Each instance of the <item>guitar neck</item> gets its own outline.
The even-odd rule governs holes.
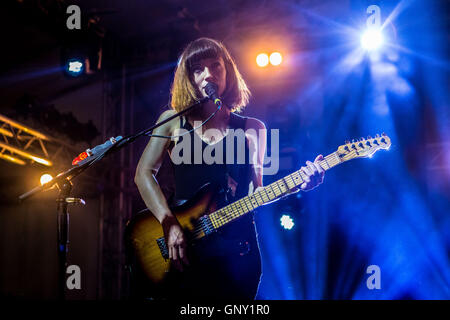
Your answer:
[[[269,202],[288,194],[294,189],[304,183],[306,178],[305,174],[300,169],[262,188],[261,190],[232,203],[214,212],[209,215],[213,228],[217,229]],[[343,162],[339,157],[337,153],[333,152],[325,157],[320,163],[320,165],[324,170],[328,170],[333,167]]]

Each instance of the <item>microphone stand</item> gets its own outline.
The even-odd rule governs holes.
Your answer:
[[[58,276],[58,300],[65,300],[65,279],[69,238],[69,214],[67,210],[68,204],[73,203],[78,203],[85,204],[84,200],[77,198],[70,198],[70,194],[73,186],[72,181],[88,168],[108,155],[135,141],[139,137],[143,136],[152,131],[156,128],[189,111],[210,99],[206,97],[199,100],[187,108],[156,124],[136,134],[128,136],[114,143],[105,150],[97,155],[91,155],[92,159],[87,158],[80,165],[76,165],[66,171],[59,174],[52,180],[40,186],[36,187],[25,193],[19,196],[19,201],[21,202],[40,192],[47,190],[56,185],[59,190],[59,194],[56,200],[57,204],[57,228]]]

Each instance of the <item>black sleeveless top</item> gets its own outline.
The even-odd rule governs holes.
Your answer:
[[[252,174],[253,168],[249,160],[249,151],[247,141],[233,137],[229,133],[222,139],[218,142],[210,145],[203,141],[194,131],[180,137],[177,143],[180,147],[184,139],[189,139],[183,146],[190,146],[190,156],[183,158],[189,160],[177,164],[172,160],[174,170],[175,190],[174,202],[190,199],[205,183],[214,183],[226,190],[230,187],[230,183],[237,184],[234,199],[228,200],[237,200],[247,195],[249,190],[249,184],[252,179]],[[229,129],[242,130],[241,134],[243,135],[245,131],[245,127],[247,118],[233,113],[230,114]],[[186,120],[180,119],[180,128],[187,130],[193,130],[191,124]],[[181,148],[176,156],[183,157],[185,150]],[[200,155],[200,147],[201,145],[201,158]],[[210,158],[205,160],[205,156]]]
[[[222,227],[215,233],[209,235],[196,243],[196,253],[190,257],[191,261],[197,261],[200,268],[192,268],[184,272],[181,279],[176,277],[172,280],[177,288],[170,293],[183,298],[187,296],[197,298],[219,298],[254,299],[257,290],[261,274],[261,262],[253,211]],[[244,134],[247,118],[231,113],[230,116],[229,129],[241,130],[241,142],[230,132],[221,140],[212,146],[206,143],[193,131],[179,138],[178,142],[171,150],[171,158],[174,171],[175,189],[175,202],[190,199],[205,183],[216,183],[225,190],[230,187],[230,181],[236,186],[234,196],[228,196],[227,202],[232,202],[248,195],[249,184],[252,179],[253,167],[249,160],[249,151],[247,141]],[[173,155],[176,151],[180,157],[184,155],[181,148],[177,152],[176,147],[180,147],[184,140],[186,148],[190,147],[190,155],[186,155],[185,159],[187,163],[174,163]],[[195,158],[199,158],[200,146],[202,154],[210,154],[216,162],[206,161],[203,156],[196,165]],[[187,130],[192,130],[191,123],[181,120],[180,128]],[[223,153],[221,158],[219,148],[223,148]],[[235,143],[230,143],[232,136]],[[187,141],[182,139],[191,139]]]

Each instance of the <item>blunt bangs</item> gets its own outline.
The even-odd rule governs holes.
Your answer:
[[[200,40],[193,42],[190,47],[187,48],[188,55],[185,59],[188,70],[191,71],[192,66],[200,61],[204,59],[216,59],[220,57],[224,58],[222,53],[222,49],[214,42],[213,42],[208,39],[200,39]]]

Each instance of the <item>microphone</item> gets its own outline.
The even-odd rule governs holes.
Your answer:
[[[205,87],[205,91],[208,96],[219,108],[220,109],[222,105],[222,102],[218,94],[218,88],[217,84],[210,82],[209,81]]]

